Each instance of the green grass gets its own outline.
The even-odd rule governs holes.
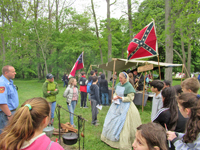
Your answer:
[[[80,115],[84,118],[88,120],[85,124],[85,136],[84,141],[85,145],[85,149],[100,150],[104,149],[108,150],[112,150],[114,149],[110,147],[100,140],[100,138],[103,126],[104,120],[108,111],[109,107],[104,107],[100,112],[99,110],[98,118],[100,125],[98,126],[92,126],[91,124],[92,116],[90,104],[88,101],[87,104],[90,108],[80,108],[80,94],[79,96],[79,100],[75,110],[75,114]],[[42,88],[43,82],[39,82],[36,80],[19,80],[15,79],[14,82],[18,87],[19,88],[18,93],[19,94],[20,106],[25,101],[30,98],[37,97],[42,97]],[[143,123],[145,123],[150,122],[151,108],[151,102],[152,101],[148,100],[143,112],[142,113],[142,108],[141,106],[137,106],[138,110],[139,110],[142,122]],[[63,107],[68,110],[67,108],[66,99],[62,96],[64,92],[65,88],[63,88],[63,84],[60,80],[58,84],[59,86],[59,93],[57,96],[57,104],[61,105]],[[69,113],[61,109],[61,123],[63,123],[70,122],[69,117]],[[55,117],[54,126],[56,128],[58,128],[58,119],[55,113]],[[180,84],[180,81],[175,80],[174,79],[173,84],[174,85]],[[78,141],[76,145],[71,146],[72,149],[77,149],[78,147]],[[75,124],[77,127],[78,123],[76,117],[74,117]],[[82,138],[81,140],[81,147],[82,145]]]

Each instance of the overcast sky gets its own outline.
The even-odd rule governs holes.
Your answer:
[[[127,0],[117,0],[117,2],[113,5],[112,5],[110,9],[111,9],[111,17],[114,18],[120,18],[121,16],[126,14],[127,10]],[[98,19],[106,19],[107,13],[107,5],[106,0],[93,0],[95,9],[96,15]],[[91,9],[91,0],[76,0],[74,4],[71,6],[73,7],[77,10],[76,11],[81,13],[85,10],[89,10],[87,8]],[[133,3],[136,3],[132,0],[132,11],[136,11],[138,6],[138,5]],[[110,3],[114,2],[114,0],[109,0],[112,2]],[[139,0],[140,3],[143,0]]]

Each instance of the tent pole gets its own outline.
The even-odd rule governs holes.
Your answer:
[[[161,81],[161,75],[159,62],[159,55],[157,55],[158,61],[159,74],[159,75]]]
[[[114,81],[115,69],[116,59],[112,59],[114,60],[113,71],[113,76],[112,85],[112,89],[111,102],[112,104],[113,95],[114,85]]]
[[[84,50],[83,52],[83,54],[82,59],[84,55]],[[83,70],[84,72],[84,68],[83,66]],[[82,61],[84,62],[84,60]],[[85,63],[83,63],[83,64],[84,64]]]
[[[184,64],[183,63],[182,67],[181,80],[181,84],[182,82],[182,77],[184,68]]]
[[[90,65],[90,68],[92,72],[92,65]]]
[[[143,89],[143,93],[142,106],[142,111],[143,113],[144,106],[144,102],[145,90],[145,81],[146,73],[145,71],[144,84]]]

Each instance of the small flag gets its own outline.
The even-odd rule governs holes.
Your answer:
[[[144,58],[157,56],[157,43],[156,32],[155,28],[154,21],[153,21],[149,24],[138,33],[133,39],[130,43],[128,47],[128,58],[126,59],[130,60],[131,59]]]
[[[74,77],[77,69],[78,70],[84,68],[83,57],[83,51],[80,56],[78,58],[72,69],[70,75],[69,73],[69,78],[73,76]]]

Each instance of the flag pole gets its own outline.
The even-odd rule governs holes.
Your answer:
[[[84,55],[84,50],[82,53],[83,53],[82,55],[82,59]],[[83,67],[83,72],[84,70],[84,65]],[[84,60],[83,61],[84,63]]]
[[[158,61],[159,75],[161,81],[161,74],[159,62],[159,58],[158,47],[158,43],[156,39],[156,51],[158,55],[157,54]],[[156,34],[156,30],[155,23],[154,19],[152,19],[154,24],[155,32]]]

